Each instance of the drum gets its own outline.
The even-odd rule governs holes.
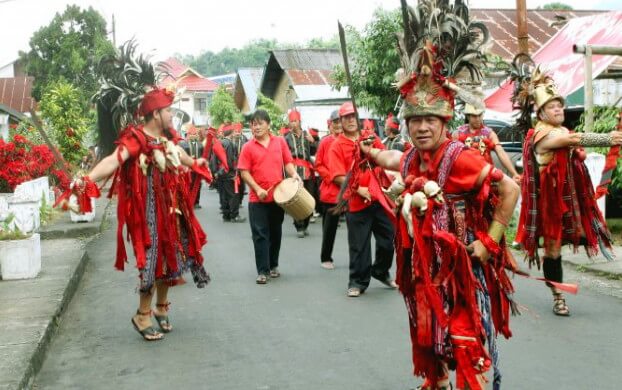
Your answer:
[[[286,178],[276,186],[273,196],[276,203],[288,214],[296,220],[303,220],[312,215],[315,207],[315,200],[309,192],[293,178]]]

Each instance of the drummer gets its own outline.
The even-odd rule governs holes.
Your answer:
[[[256,284],[266,284],[269,278],[276,278],[281,275],[278,269],[284,211],[273,201],[273,190],[283,179],[283,171],[293,178],[302,183],[293,163],[293,159],[287,144],[283,138],[272,135],[270,129],[271,121],[267,111],[258,109],[251,116],[250,121],[253,138],[242,147],[237,166],[243,180],[250,189],[248,213],[254,247],[257,275]]]

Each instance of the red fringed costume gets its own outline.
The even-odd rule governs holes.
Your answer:
[[[400,171],[405,180],[405,195],[421,191],[428,180],[437,182],[442,190],[442,197],[428,197],[427,210],[417,213],[413,207],[412,214],[398,213],[396,240],[397,266],[397,282],[405,300],[409,315],[414,375],[427,378],[424,386],[436,388],[438,381],[447,375],[443,366],[456,369],[457,388],[481,389],[476,377],[494,366],[494,387],[499,389],[501,376],[497,368],[497,353],[495,339],[498,331],[508,339],[511,335],[509,320],[513,287],[505,271],[513,262],[503,240],[486,265],[474,262],[466,251],[466,245],[480,237],[485,237],[498,199],[495,193],[495,183],[503,177],[501,172],[493,168],[481,186],[477,187],[477,180],[487,164],[477,151],[466,148],[459,142],[447,140],[436,152],[419,152],[414,148],[402,156]],[[420,166],[422,159],[426,162],[427,170],[421,171]]]
[[[479,151],[480,155],[484,157],[489,164],[493,164],[491,153],[497,145],[489,138],[492,130],[488,127],[484,126],[475,132],[471,132],[468,124],[464,124],[456,129],[457,140],[469,147]]]
[[[174,130],[169,130],[169,138],[154,138],[144,133],[141,126],[130,126],[122,131],[117,142],[119,153],[124,149],[128,151],[130,156],[117,171],[109,196],[116,192],[118,196],[118,213],[117,250],[115,267],[122,271],[127,258],[122,228],[127,225],[127,235],[132,244],[141,278],[140,291],[149,291],[155,280],[166,280],[172,285],[183,283],[182,271],[191,270],[195,282],[199,288],[204,287],[209,281],[209,276],[203,267],[203,260],[201,249],[206,242],[206,236],[193,212],[188,175],[183,174],[184,167],[175,165],[169,154],[177,148],[178,137]],[[195,166],[193,170],[204,177],[205,170]]]
[[[544,122],[538,122],[534,129],[530,129],[527,135],[523,152],[524,170],[521,211],[516,241],[522,244],[527,252],[531,262],[538,262],[537,250],[540,238],[555,243],[558,247],[566,243],[572,244],[576,252],[579,245],[584,245],[589,256],[595,256],[599,250],[609,259],[612,239],[602,215],[597,205],[592,183],[587,168],[584,163],[586,155],[582,148],[564,148],[540,154],[535,152],[535,144],[546,136],[568,133],[567,129],[560,127],[554,127]]]

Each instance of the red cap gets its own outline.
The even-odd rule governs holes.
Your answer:
[[[236,133],[241,133],[243,127],[242,123],[238,122],[237,122],[233,124],[233,128]]]
[[[316,136],[320,135],[319,134],[318,130],[313,128],[309,128],[309,134],[310,134],[315,137]]]
[[[352,102],[344,102],[339,109],[339,116],[342,117],[348,115],[353,114],[356,112],[354,108],[354,106]]]
[[[165,108],[170,106],[173,102],[175,97],[174,93],[165,89],[156,88],[151,91],[147,92],[144,96],[139,109],[139,115],[143,117],[157,110]]]
[[[290,122],[291,121],[297,120],[300,121],[301,119],[301,117],[300,112],[295,109],[292,109],[289,113],[288,117]]]
[[[363,129],[366,130],[373,130],[375,126],[373,120],[369,119],[365,119],[363,122]]]
[[[394,117],[393,113],[389,113],[389,114],[386,121],[385,126],[387,128],[398,130],[399,130],[399,123],[395,117]]]

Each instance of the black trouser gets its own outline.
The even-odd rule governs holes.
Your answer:
[[[239,216],[239,211],[240,199],[238,193],[235,193],[235,183],[233,178],[229,179],[226,178],[221,181],[220,190],[222,194],[223,216],[224,219],[233,219]]]
[[[322,202],[320,207],[322,215],[322,236],[321,257],[320,255],[321,262],[333,262],[332,254],[334,246],[335,238],[339,222],[340,214],[333,214],[327,210],[337,205],[333,203],[326,203]]]
[[[198,205],[200,200],[202,182],[202,178],[197,174],[195,173],[191,173],[191,181],[190,188],[193,189],[197,180],[198,180],[198,189],[197,191],[194,205]]]
[[[311,216],[311,215],[303,220],[294,220],[294,225],[297,231],[303,231],[307,230]],[[304,188],[312,194],[313,188],[313,183],[311,179],[307,180],[303,180],[303,184]]]
[[[379,202],[375,202],[362,211],[345,213],[348,230],[348,240],[350,264],[349,288],[356,287],[364,291],[369,285],[371,276],[384,280],[390,277],[389,273],[392,263],[394,251],[393,241],[394,235],[394,227]],[[371,247],[371,238],[372,232],[376,242],[375,261],[372,266]]]
[[[259,274],[268,275],[271,269],[278,267],[282,232],[282,223],[284,219],[284,211],[275,202],[267,203],[253,202],[249,204],[249,219],[254,247],[257,272]]]
[[[243,200],[246,189],[246,185],[244,181],[240,179],[240,181],[238,189],[238,194],[239,200],[238,204],[241,205],[243,204]]]
[[[216,181],[215,179],[216,185],[216,189],[218,193],[219,197],[219,199],[220,211],[224,218],[225,211],[227,208],[226,203],[226,199],[224,193],[224,188],[223,190],[225,179],[221,177],[219,177]]]

